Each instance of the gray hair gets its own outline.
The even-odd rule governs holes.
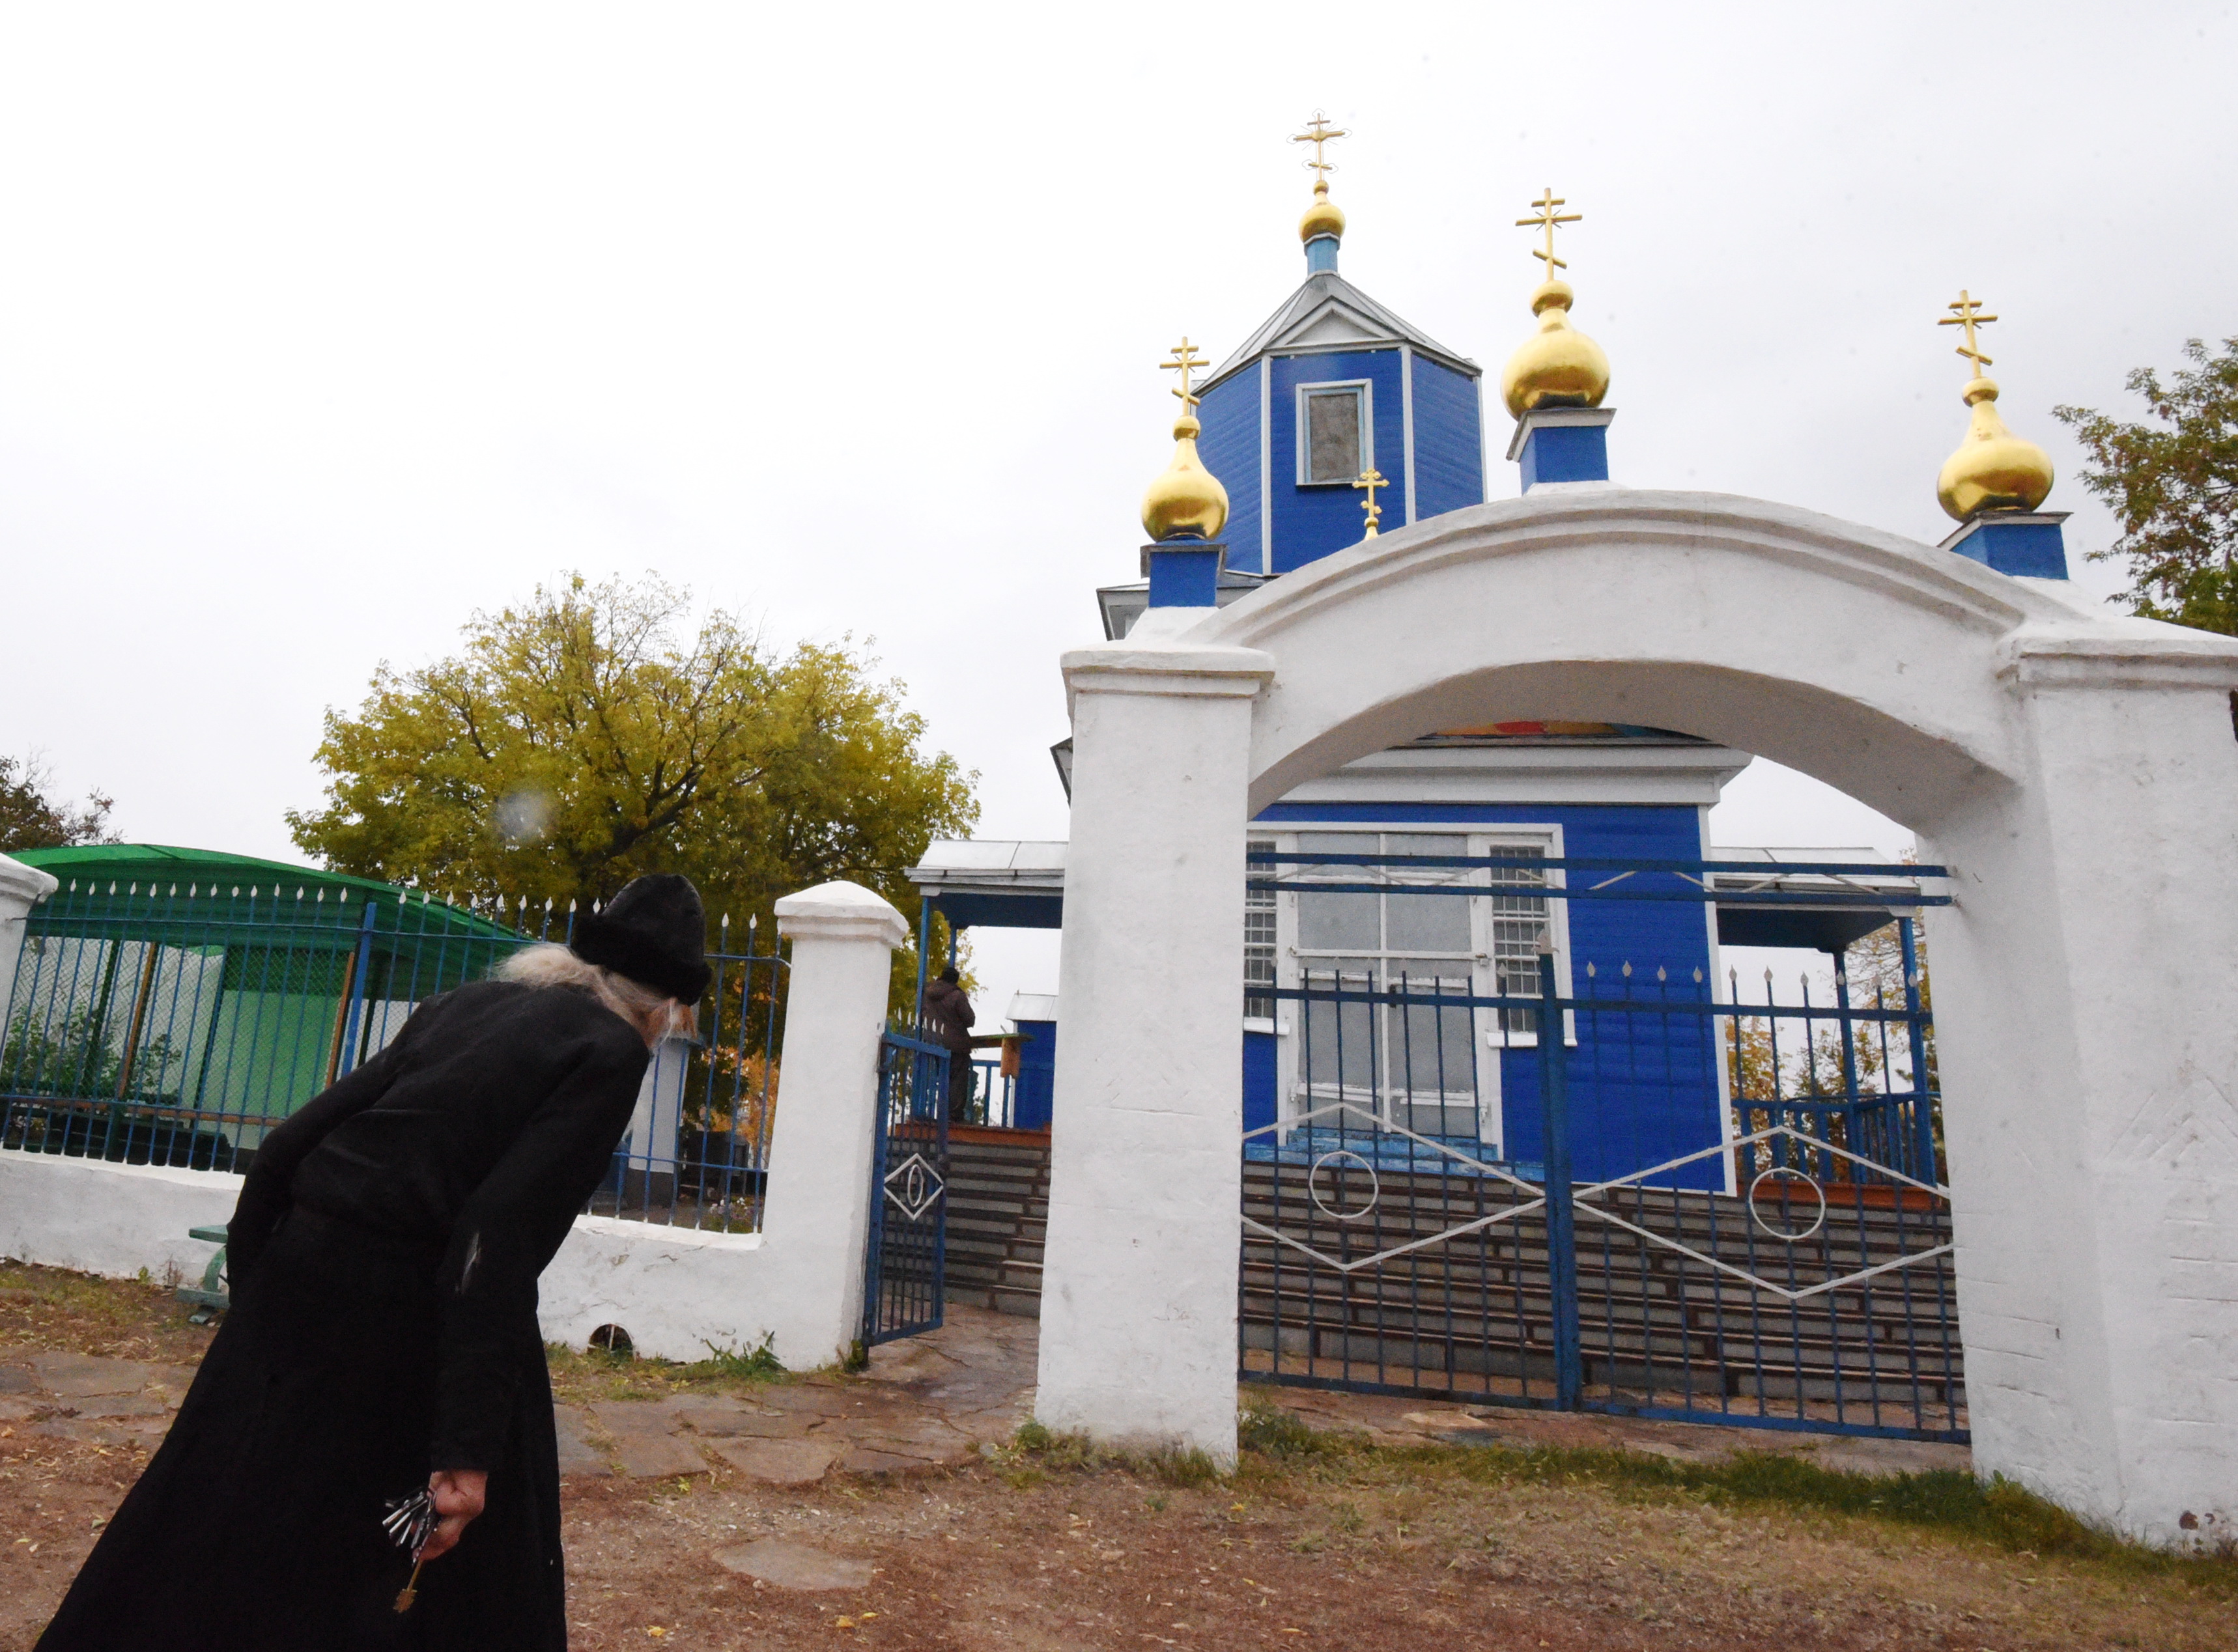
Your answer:
[[[693,1010],[676,999],[612,970],[587,961],[560,943],[540,942],[521,948],[491,970],[491,978],[536,987],[576,988],[589,990],[608,1008],[637,1028],[650,1046],[668,1034],[689,1031]]]

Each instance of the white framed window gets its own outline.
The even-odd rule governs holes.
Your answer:
[[[1271,990],[1277,985],[1277,893],[1271,889],[1253,889],[1247,885],[1245,901],[1244,974],[1244,1014],[1248,1022],[1265,1021],[1265,1030],[1273,1031],[1276,1010]],[[1272,880],[1279,869],[1268,864],[1249,863],[1247,876],[1253,881]],[[1275,838],[1249,838],[1248,848],[1254,851],[1276,849]]]
[[[1253,979],[1250,946],[1273,918],[1273,982],[1284,988],[1325,987],[1348,995],[1402,989],[1406,1003],[1286,1000],[1277,1055],[1282,1117],[1292,1120],[1340,1101],[1419,1135],[1473,1140],[1496,1155],[1504,1139],[1498,1050],[1536,1042],[1532,1013],[1437,1002],[1440,997],[1538,996],[1538,945],[1551,934],[1557,948],[1557,984],[1566,983],[1559,902],[1500,890],[1551,887],[1560,875],[1528,869],[1396,864],[1279,867],[1280,891],[1261,891],[1258,922],[1247,911],[1247,995]],[[1522,829],[1493,834],[1454,828],[1330,825],[1252,841],[1283,852],[1456,857],[1559,855],[1559,828]],[[1314,883],[1375,886],[1315,893]],[[1429,893],[1460,884],[1484,894]]]
[[[1352,486],[1362,473],[1374,467],[1372,384],[1365,380],[1299,385],[1297,388],[1297,479],[1300,486]]]

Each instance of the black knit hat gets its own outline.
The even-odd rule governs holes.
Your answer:
[[[705,917],[699,895],[689,879],[676,874],[651,874],[632,880],[599,911],[579,915],[569,946],[586,962],[606,968],[688,1004],[698,1001],[712,976],[705,959]]]

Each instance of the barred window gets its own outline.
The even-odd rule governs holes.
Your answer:
[[[1276,981],[1276,893],[1271,889],[1252,889],[1247,885],[1245,902],[1244,955],[1245,1016],[1272,1019],[1275,1003],[1270,993]],[[1273,865],[1250,864],[1247,876],[1254,881],[1270,880],[1277,870]],[[1250,839],[1250,850],[1273,850],[1276,846],[1274,839]]]
[[[1539,996],[1540,989],[1539,956],[1548,934],[1548,902],[1544,896],[1519,894],[1496,894],[1489,898],[1491,943],[1499,996]],[[1490,881],[1494,887],[1518,889],[1547,887],[1547,873],[1527,867],[1496,867],[1490,869]],[[1500,1011],[1503,1034],[1535,1035],[1535,1011],[1510,1009]],[[1498,858],[1544,859],[1545,850],[1533,846],[1496,845],[1493,852]]]

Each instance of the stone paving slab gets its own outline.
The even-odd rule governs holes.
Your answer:
[[[675,1419],[655,1406],[632,1402],[604,1402],[588,1407],[595,1424],[613,1441],[613,1454],[626,1477],[642,1478],[665,1478],[707,1473],[710,1467],[693,1445],[669,1431]]]
[[[36,1391],[39,1385],[34,1374],[26,1367],[12,1365],[0,1365],[0,1395],[25,1393]]]
[[[752,1479],[770,1484],[795,1485],[811,1483],[822,1479],[838,1456],[834,1447],[817,1441],[734,1438],[717,1441],[712,1449],[722,1458]]]
[[[862,1589],[871,1582],[873,1569],[869,1562],[840,1556],[804,1545],[777,1539],[768,1539],[714,1551],[713,1559],[725,1569],[781,1589],[813,1591]]]
[[[137,1394],[153,1380],[156,1368],[146,1364],[74,1353],[41,1351],[30,1353],[25,1361],[42,1391],[65,1398]]]
[[[586,1437],[592,1425],[588,1413],[580,1406],[567,1404],[554,1405],[559,1471],[562,1477],[577,1476],[597,1477],[611,1474],[611,1466],[603,1456],[588,1444]]]

